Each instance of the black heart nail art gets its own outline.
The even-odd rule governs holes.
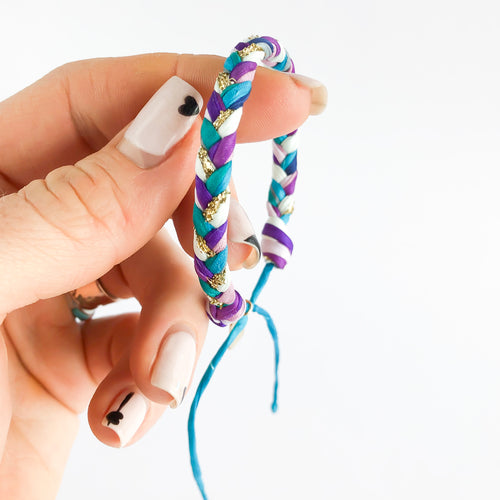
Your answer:
[[[130,400],[134,393],[130,392],[124,399],[119,406],[117,410],[109,412],[106,416],[108,426],[112,424],[113,425],[119,425],[120,422],[124,417],[123,413],[120,411],[127,403]]]
[[[112,411],[106,415],[107,423],[108,427],[111,423],[113,425],[117,425],[119,424],[121,419],[123,419],[123,414],[119,411]]]
[[[196,115],[200,112],[198,104],[195,98],[189,95],[185,97],[184,102],[185,103],[180,106],[179,105],[178,111],[181,115],[188,116],[192,116]]]

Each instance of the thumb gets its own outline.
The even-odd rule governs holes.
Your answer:
[[[183,198],[193,178],[195,156],[198,145],[199,113],[202,106],[202,96],[190,85],[175,75],[164,84],[139,113],[124,133],[123,131],[101,150],[72,165],[58,168],[49,173],[45,179],[35,180],[16,193],[0,198],[0,274],[3,284],[0,293],[0,315],[38,300],[58,295],[94,280],[142,247],[163,225]]]

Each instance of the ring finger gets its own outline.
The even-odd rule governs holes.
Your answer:
[[[122,287],[128,287],[142,305],[142,311],[135,327],[129,348],[124,350],[120,359],[100,384],[89,406],[89,422],[93,431],[100,440],[114,446],[123,446],[139,438],[156,422],[166,405],[175,407],[180,404],[190,383],[196,362],[206,334],[207,322],[203,297],[190,259],[169,236],[166,231],[162,231],[138,252],[121,264]],[[103,323],[89,321],[85,327],[84,341],[87,349],[91,349],[93,337],[102,333]],[[108,278],[106,287],[115,292]],[[91,353],[87,351],[87,359],[92,359]],[[120,280],[114,275],[116,283]]]

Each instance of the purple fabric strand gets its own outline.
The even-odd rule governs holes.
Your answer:
[[[236,141],[236,132],[223,138],[212,146],[209,151],[209,155],[212,160],[212,162],[217,168],[223,166],[228,162],[231,157],[235,147]]]
[[[268,36],[263,36],[265,37],[259,37],[251,41],[251,42],[256,43],[263,42],[267,44],[270,47],[274,54],[279,55],[281,51],[281,49],[280,45],[277,40],[273,38]]]
[[[252,61],[245,61],[235,66],[230,75],[232,79],[238,80],[243,76],[248,73],[254,71],[257,67],[257,63],[256,63]]]
[[[195,185],[197,198],[201,205],[201,210],[205,210],[207,206],[210,202],[212,200],[212,196],[206,187],[203,181],[196,175]]]
[[[279,269],[283,269],[286,267],[287,261],[281,257],[272,253],[264,252],[263,255],[272,261]]]
[[[207,104],[207,110],[212,122],[216,120],[219,115],[220,111],[224,111],[226,109],[222,99],[217,92],[213,92]]]
[[[249,46],[251,44],[244,42],[239,42],[235,47],[236,50],[239,51]]]
[[[293,243],[286,233],[285,233],[280,229],[272,224],[266,223],[262,232],[262,234],[271,237],[279,242],[284,245],[292,252],[293,248]]]
[[[284,190],[287,196],[292,194],[293,193],[294,193],[297,177],[296,175],[291,182],[284,188]]]
[[[207,244],[210,248],[214,248],[227,231],[227,220],[225,223],[211,231],[204,238]]]
[[[195,269],[199,277],[205,281],[212,278],[213,277],[213,273],[207,269],[207,268],[203,262],[199,258],[195,256],[194,261],[195,265]]]
[[[279,208],[269,203],[270,207],[271,206],[274,211],[276,215],[276,216],[280,217],[281,214],[280,213]]]
[[[224,320],[230,318],[241,309],[243,300],[240,294],[237,291],[236,294],[235,301],[231,304],[225,305],[224,307],[220,308],[214,305],[210,305],[209,308],[210,312],[215,319],[220,320]]]

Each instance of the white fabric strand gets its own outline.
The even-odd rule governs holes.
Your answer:
[[[267,212],[269,217],[273,217],[277,214],[276,213],[272,204],[268,201],[266,204],[266,206]]]
[[[206,183],[207,177],[201,163],[201,161],[198,156],[199,155],[196,155],[195,168],[195,172],[198,177],[205,183]]]
[[[215,289],[222,293],[228,290],[230,286],[231,282],[230,270],[227,264],[226,265],[224,269],[225,269],[225,278],[224,283],[219,286],[215,287]]]
[[[226,200],[220,206],[218,210],[214,215],[210,223],[214,228],[218,228],[227,221],[230,203],[230,196],[227,196]]]
[[[273,55],[272,49],[271,49],[267,43],[261,42],[257,44],[260,48],[264,50],[265,54],[265,58],[268,59],[272,57]]]
[[[263,254],[266,253],[272,253],[279,256],[288,261],[291,255],[289,249],[284,245],[277,241],[271,237],[264,235],[262,238],[262,250]]]
[[[298,132],[297,132],[293,135],[286,138],[281,144],[281,146],[286,153],[288,154],[293,152],[297,150],[299,141]]]
[[[287,54],[285,50],[283,48],[280,53],[276,55],[275,55],[270,59],[275,65],[282,62],[285,58]]]
[[[193,247],[195,255],[203,262],[207,260],[208,259],[208,255],[199,247],[196,236],[196,230],[194,233],[193,243]]]
[[[219,85],[218,79],[217,79],[214,85],[214,90],[220,95],[222,91]],[[212,121],[208,113],[208,110],[206,110],[205,114],[205,118],[207,118],[211,123]]]
[[[290,213],[293,209],[295,201],[295,197],[292,195],[288,195],[290,196],[287,196],[280,202],[278,207],[281,213],[281,214]]]
[[[261,51],[254,51],[247,55],[246,57],[242,58],[242,61],[252,61],[258,64],[258,65],[262,65],[262,61],[265,57],[263,52]]]
[[[241,119],[243,108],[241,107],[234,111],[224,122],[218,129],[218,133],[221,137],[225,137],[234,133],[235,133],[239,125]]]
[[[286,225],[284,221],[278,217],[274,215],[268,218],[267,223],[272,225],[280,229],[284,232],[286,233]]]
[[[195,189],[195,205],[203,212],[204,209],[203,208],[200,202],[199,203],[198,194]]]
[[[277,164],[273,163],[272,171],[272,175],[273,179],[281,184],[283,180],[284,180],[288,177],[287,176],[286,172],[282,169],[280,165],[275,165]]]

